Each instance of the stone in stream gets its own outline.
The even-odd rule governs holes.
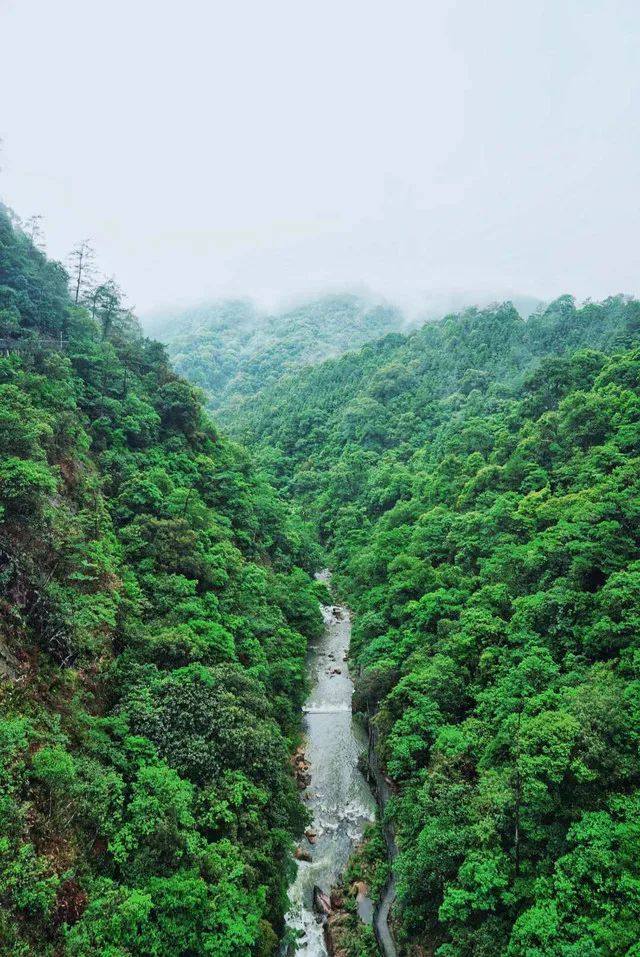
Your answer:
[[[312,863],[312,857],[309,852],[297,847],[294,853],[295,860],[302,861],[308,863]]]
[[[308,772],[311,763],[307,760],[303,747],[298,747],[291,758],[291,762],[295,779],[299,789],[303,790],[309,786],[311,782],[311,776]]]
[[[324,917],[328,917],[331,912],[331,902],[329,897],[318,885],[314,885],[313,892],[313,908],[316,913]]]

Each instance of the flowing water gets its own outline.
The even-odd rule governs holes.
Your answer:
[[[352,719],[351,704],[353,686],[345,660],[349,646],[351,628],[348,610],[341,606],[324,606],[323,613],[325,624],[324,636],[311,652],[310,667],[312,690],[305,707],[306,757],[310,763],[311,785],[307,790],[309,807],[313,815],[312,829],[318,834],[314,845],[303,838],[302,846],[312,857],[311,863],[298,862],[298,874],[289,892],[290,908],[287,918],[288,926],[300,932],[296,957],[327,957],[322,928],[313,911],[313,889],[315,884],[328,894],[344,869],[355,846],[361,839],[366,823],[374,818],[375,802],[369,787],[357,766],[359,756],[367,749],[366,732]],[[366,917],[367,910],[365,901],[361,913]]]

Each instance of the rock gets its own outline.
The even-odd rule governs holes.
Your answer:
[[[335,668],[331,670],[331,675],[338,675],[342,674],[342,670],[339,668]]]
[[[302,767],[305,771],[310,766],[310,762],[306,758],[305,752],[301,749],[297,749],[292,758],[292,762],[295,768]]]
[[[331,914],[331,901],[327,894],[316,884],[313,889],[313,907],[315,912],[326,917]]]
[[[323,931],[326,948],[330,957],[347,957],[347,952],[342,946],[340,940],[340,929],[348,920],[348,914],[344,912],[337,913],[332,912],[327,919],[324,925]]]
[[[311,776],[308,772],[310,767],[310,763],[306,758],[304,750],[300,746],[292,756],[291,761],[297,785],[301,789],[308,787],[311,781]]]
[[[342,908],[344,904],[344,899],[342,895],[334,888],[331,892],[330,898],[331,908],[335,910],[338,910]]]
[[[5,643],[0,641],[0,678],[4,678],[13,680],[17,679],[21,672],[20,662]]]
[[[317,832],[310,828],[309,828],[304,831],[306,837],[310,844],[315,844],[317,839]]]
[[[312,858],[311,854],[307,851],[301,848],[297,847],[294,853],[295,859],[299,861],[310,863],[312,862]]]

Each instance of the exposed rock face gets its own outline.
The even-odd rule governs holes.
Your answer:
[[[344,905],[344,899],[341,893],[334,887],[331,892],[330,900],[332,909],[337,910],[341,909]]]
[[[359,899],[368,894],[368,887],[364,882],[360,881],[355,883],[348,888],[343,886],[334,887],[329,895],[316,885],[313,891],[313,904],[314,910],[323,926],[323,933],[326,947],[330,957],[347,957],[347,951],[342,944],[355,916],[345,909],[345,893]]]
[[[20,674],[21,669],[19,661],[4,643],[0,640],[0,679],[6,679],[13,680],[17,679]]]
[[[330,957],[347,957],[347,951],[340,945],[341,930],[347,923],[349,919],[348,913],[344,911],[337,911],[330,914],[324,926],[324,937],[327,950]]]

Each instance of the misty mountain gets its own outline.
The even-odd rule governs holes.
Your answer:
[[[182,309],[165,310],[146,317],[145,326],[149,332],[167,344],[170,356],[177,371],[206,392],[209,406],[219,418],[239,413],[247,400],[294,371],[341,355],[393,332],[404,331],[475,303],[486,305],[492,301],[492,296],[455,292],[433,295],[411,319],[395,306],[364,296],[348,294],[326,296],[277,312],[262,310],[249,300],[220,300]],[[513,296],[513,305],[525,319],[541,304],[533,297]]]
[[[203,304],[180,312],[166,312],[149,317],[146,327],[166,343],[175,368],[207,393],[210,408],[221,414],[228,410],[240,408],[247,398],[296,369],[338,356],[406,325],[406,318],[394,307],[353,295],[323,297],[279,313],[269,314],[247,301],[226,301]]]

